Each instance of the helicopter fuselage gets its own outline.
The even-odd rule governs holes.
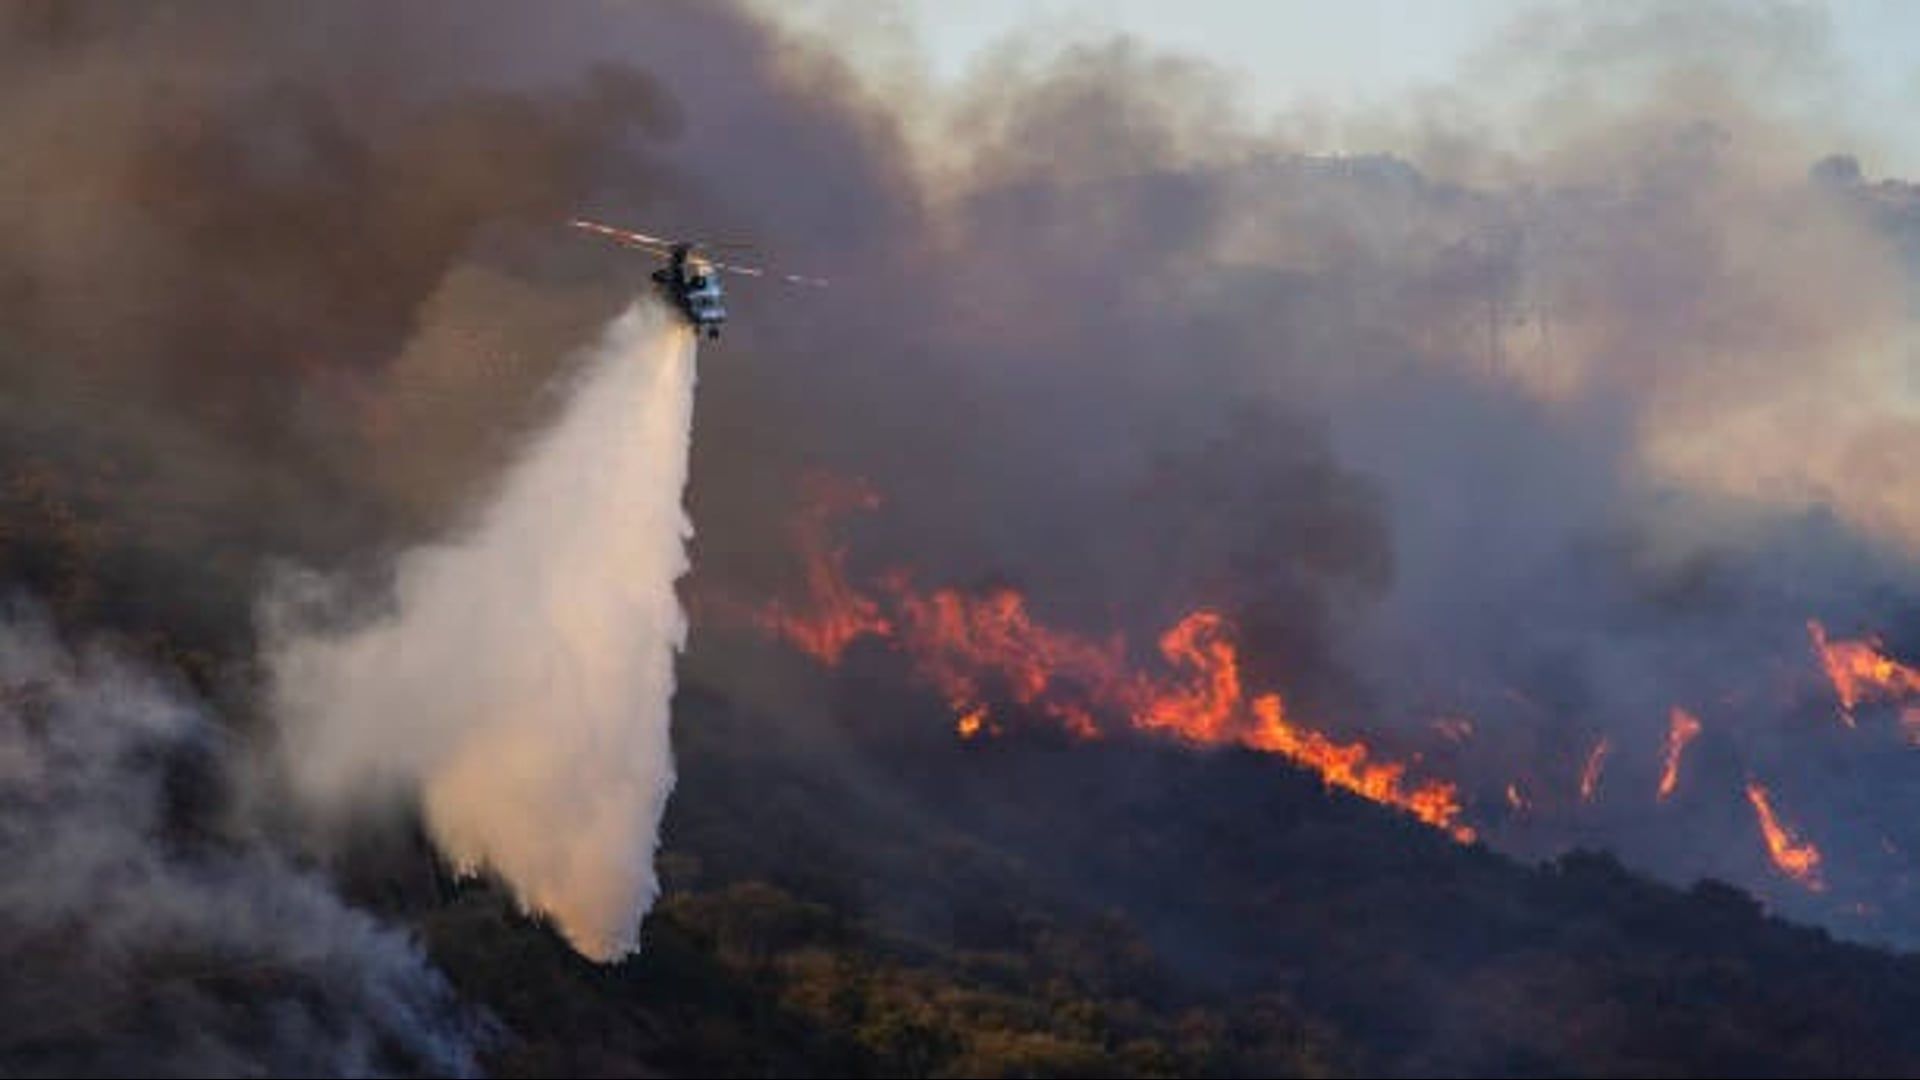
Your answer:
[[[652,279],[680,312],[697,334],[703,333],[710,339],[717,339],[727,319],[724,293],[717,270],[708,260],[692,253],[689,245],[675,244],[671,251],[668,265],[653,272]]]

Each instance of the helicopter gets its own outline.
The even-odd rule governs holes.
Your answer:
[[[667,260],[667,264],[653,271],[651,277],[696,333],[716,341],[728,316],[720,274],[724,272],[757,278],[775,277],[789,284],[823,288],[829,283],[824,279],[791,274],[772,274],[761,268],[721,262],[706,254],[707,249],[726,246],[661,238],[584,219],[570,220],[571,227],[608,238],[623,246],[647,252]]]

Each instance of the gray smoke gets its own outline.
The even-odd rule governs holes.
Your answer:
[[[241,754],[194,700],[102,646],[68,651],[36,617],[10,606],[0,624],[0,852],[9,870],[0,886],[0,954],[10,975],[0,983],[0,1012],[8,1018],[0,1045],[0,1070],[12,1075],[164,1075],[472,1073],[478,1027],[409,936],[347,906],[320,877],[289,862],[276,847],[218,808],[223,787],[246,782]]]

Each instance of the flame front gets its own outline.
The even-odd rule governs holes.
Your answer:
[[[1698,718],[1684,708],[1675,706],[1670,709],[1670,722],[1663,755],[1663,765],[1657,793],[1658,800],[1665,802],[1677,788],[1680,768],[1683,756],[1688,746],[1702,731],[1702,725]]]
[[[1749,779],[1746,785],[1746,794],[1754,809],[1770,858],[1777,869],[1812,891],[1824,891],[1824,883],[1821,877],[1821,854],[1815,845],[1799,837],[1778,819],[1768,789],[1757,781]]]
[[[1841,718],[1850,727],[1855,726],[1854,709],[1868,700],[1895,701],[1920,694],[1920,671],[1885,655],[1881,641],[1874,637],[1855,639],[1831,639],[1820,621],[1809,619],[1807,627],[1815,652],[1841,706]]]
[[[1241,744],[1260,751],[1280,754],[1317,772],[1327,784],[1400,809],[1426,823],[1445,830],[1460,843],[1471,843],[1476,835],[1473,829],[1458,822],[1461,808],[1454,784],[1431,780],[1409,787],[1404,782],[1405,766],[1397,762],[1370,761],[1371,753],[1365,742],[1338,743],[1319,732],[1294,725],[1287,720],[1281,698],[1274,693],[1255,698],[1251,705],[1257,726],[1239,740]]]
[[[1023,593],[1003,586],[975,596],[949,587],[923,593],[906,573],[887,574],[880,583],[886,607],[847,581],[845,548],[831,543],[827,526],[839,512],[877,507],[879,499],[862,486],[822,485],[791,530],[806,565],[807,604],[797,609],[776,601],[753,615],[754,625],[828,666],[836,666],[854,641],[869,636],[887,641],[911,659],[915,671],[954,709],[956,734],[967,741],[1003,733],[990,716],[988,702],[1012,703],[1032,716],[1048,718],[1075,740],[1102,739],[1113,725],[1197,747],[1235,746],[1281,756],[1318,774],[1325,784],[1404,811],[1465,843],[1476,836],[1460,819],[1462,808],[1456,786],[1443,780],[1408,781],[1406,765],[1381,759],[1363,740],[1343,743],[1294,721],[1277,693],[1248,697],[1232,625],[1221,613],[1203,609],[1189,613],[1160,635],[1158,671],[1132,668],[1122,636],[1096,640],[1048,626],[1034,619]]]

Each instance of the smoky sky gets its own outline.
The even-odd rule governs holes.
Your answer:
[[[1795,5],[1645,5],[1606,19],[1561,7],[1523,21],[1450,93],[1350,121],[1376,153],[1312,154],[1301,117],[1271,128],[1236,118],[1225,77],[1125,40],[1004,58],[941,107],[871,88],[841,58],[722,4],[347,3],[147,10],[105,3],[14,5],[0,31],[0,335],[5,573],[41,591],[64,619],[145,637],[216,667],[249,660],[253,596],[272,565],[289,560],[378,577],[402,544],[467,522],[516,444],[551,412],[555,367],[643,286],[648,266],[564,230],[574,214],[754,246],[753,258],[834,280],[824,292],[738,282],[727,340],[705,350],[694,449],[695,591],[761,598],[800,587],[784,524],[810,471],[865,477],[886,501],[846,527],[856,573],[906,566],[928,583],[1019,585],[1048,620],[1136,642],[1203,603],[1243,624],[1252,679],[1285,691],[1326,727],[1418,747],[1437,715],[1473,714],[1481,741],[1457,767],[1480,819],[1515,777],[1560,802],[1593,739],[1614,736],[1619,790],[1648,785],[1669,705],[1698,708],[1719,797],[1761,773],[1835,854],[1880,849],[1864,810],[1827,795],[1837,773],[1894,774],[1888,731],[1841,747],[1805,665],[1804,619],[1895,631],[1909,593],[1920,506],[1899,482],[1919,436],[1906,412],[1912,192],[1865,169],[1818,162],[1847,151],[1816,16]],[[1688,827],[1657,826],[1643,800],[1489,834],[1524,851],[1597,836],[1667,874],[1769,882],[1750,824],[1704,796]],[[1906,872],[1885,864],[1833,890],[1872,893]]]

